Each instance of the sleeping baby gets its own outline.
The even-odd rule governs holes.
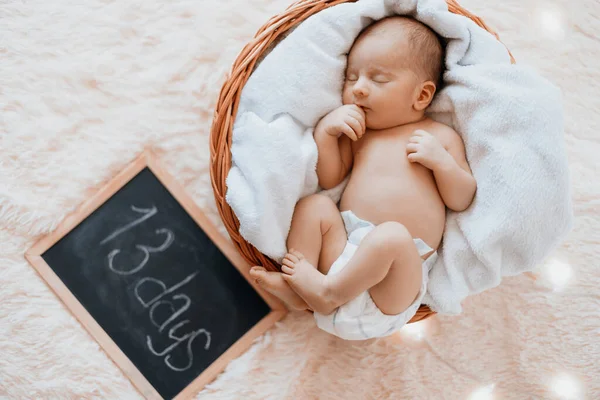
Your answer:
[[[266,290],[279,297],[293,309],[312,309],[319,328],[345,339],[356,340],[387,336],[405,325],[415,314],[426,291],[429,271],[435,260],[444,229],[446,208],[459,212],[470,206],[476,190],[476,182],[467,163],[462,138],[451,128],[426,117],[425,112],[441,82],[443,63],[443,48],[437,36],[430,28],[411,18],[396,16],[383,19],[369,26],[358,36],[349,53],[342,98],[343,105],[323,117],[313,131],[318,150],[317,173],[320,186],[325,189],[336,187],[352,172],[341,198],[339,209],[329,197],[317,194],[303,198],[296,205],[287,242],[288,252],[282,262],[281,272],[270,272],[261,267],[253,267],[249,274]]]

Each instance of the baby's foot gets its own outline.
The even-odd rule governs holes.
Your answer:
[[[283,274],[279,272],[271,272],[260,266],[255,266],[250,269],[249,273],[252,278],[264,289],[277,297],[287,304],[290,309],[295,310],[306,310],[308,307],[306,302],[296,293],[292,289],[284,280],[282,277]]]
[[[318,271],[315,267],[308,262],[301,253],[290,249],[290,253],[286,254],[283,260],[282,271],[284,273],[282,277],[289,283],[293,290],[299,294],[314,311],[326,315],[334,311],[336,306],[333,302],[330,295],[327,284],[328,283],[327,276]]]

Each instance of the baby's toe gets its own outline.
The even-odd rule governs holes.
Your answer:
[[[282,265],[281,269],[284,274],[291,275],[294,273],[294,269],[284,264],[285,265]]]
[[[292,262],[293,263],[297,263],[299,260],[297,256],[290,252],[285,255],[284,259],[286,259]]]
[[[255,266],[251,268],[249,272],[252,275],[256,275],[267,271],[266,270],[264,267],[257,266]]]
[[[292,253],[294,256],[298,258],[298,260],[302,260],[304,258],[303,254],[298,251],[294,250],[293,249]]]
[[[252,267],[249,272],[250,276],[256,280],[258,282],[264,280],[264,279],[266,275],[266,269],[262,267]]]
[[[285,265],[291,268],[294,268],[295,264],[293,261],[287,258],[284,258],[282,261],[282,265]]]

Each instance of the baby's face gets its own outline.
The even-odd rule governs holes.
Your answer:
[[[344,104],[355,104],[363,108],[366,114],[366,123],[368,129],[386,129],[406,123],[410,118],[420,81],[417,75],[407,67],[408,44],[397,40],[391,40],[375,35],[367,35],[358,39],[349,53],[342,99]]]

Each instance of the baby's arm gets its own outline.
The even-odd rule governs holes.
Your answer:
[[[449,128],[443,134],[442,139],[444,147],[451,156],[447,162],[441,164],[433,170],[439,192],[447,207],[454,211],[458,212],[463,211],[470,206],[475,194],[477,185],[466,159],[464,145],[460,136],[453,129]]]
[[[317,174],[320,186],[324,189],[329,189],[334,187],[340,183],[347,175],[351,168],[353,163],[353,158],[350,139],[346,136],[342,136],[339,138],[326,134],[322,133],[320,135],[318,131],[314,133],[318,149]]]
[[[359,139],[365,132],[365,127],[364,112],[358,107],[354,105],[348,105],[338,108],[327,115],[316,125],[314,136],[318,148],[317,173],[319,184],[323,189],[329,189],[334,187],[340,183],[348,174],[353,164],[353,156],[351,146],[351,141]]]

